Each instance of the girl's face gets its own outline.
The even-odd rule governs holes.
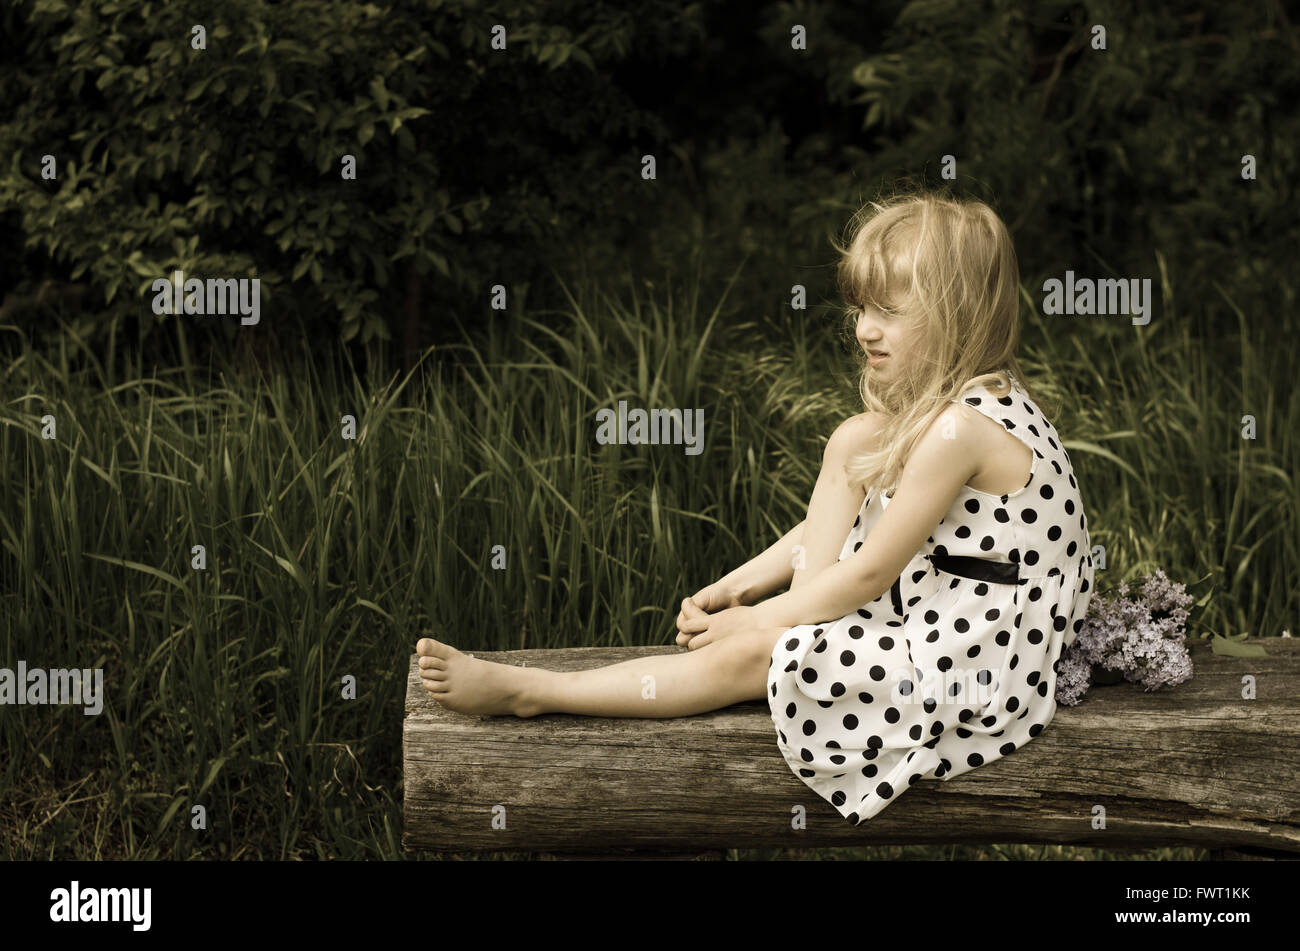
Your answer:
[[[856,338],[868,356],[873,371],[887,378],[895,375],[897,367],[906,362],[915,343],[916,334],[906,327],[899,316],[871,305],[860,307],[856,328]]]

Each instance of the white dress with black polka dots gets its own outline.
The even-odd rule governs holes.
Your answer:
[[[1032,449],[1031,473],[1025,487],[1001,497],[964,486],[935,531],[888,591],[852,614],[834,621],[791,627],[774,646],[769,673],[769,706],[782,754],[796,775],[855,825],[874,816],[921,778],[948,780],[1015,751],[1042,731],[1056,713],[1055,686],[1060,654],[1076,637],[1091,598],[1093,571],[1086,517],[1068,456],[1054,428],[1014,379],[1008,396],[975,384],[958,398],[1003,426]],[[893,492],[868,494],[838,558],[845,559],[863,545]]]

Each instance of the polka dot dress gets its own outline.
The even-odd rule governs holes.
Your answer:
[[[889,590],[848,616],[833,621],[791,627],[774,646],[769,672],[769,706],[782,754],[796,775],[855,825],[877,814],[920,779],[935,778],[945,781],[1014,752],[1042,731],[1055,714],[1055,684],[1060,654],[1076,637],[1091,597],[1093,570],[1086,519],[1070,462],[1054,428],[1014,379],[1008,396],[975,384],[957,399],[992,419],[1032,449],[1031,474],[1023,488],[1000,497],[964,486],[943,519]],[[860,549],[893,493],[869,493],[839,555],[840,561]]]

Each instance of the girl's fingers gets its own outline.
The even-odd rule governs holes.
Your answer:
[[[687,617],[680,621],[678,625],[679,630],[684,634],[693,635],[699,634],[706,630],[710,622],[709,615],[702,614],[698,617]]]
[[[703,611],[688,598],[682,601],[682,609],[677,618],[677,626],[679,631],[690,634],[695,634],[704,630],[709,621],[709,615]]]
[[[717,609],[717,599],[709,588],[705,588],[693,595],[690,600],[697,609],[705,611],[707,613]]]
[[[691,638],[687,645],[688,649],[695,650],[706,645],[711,642],[714,638],[711,632],[706,631]]]

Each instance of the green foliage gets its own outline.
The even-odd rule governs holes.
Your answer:
[[[179,269],[189,277],[258,277],[268,305],[313,324],[332,316],[343,340],[391,337],[393,315],[412,290],[398,272],[427,280],[436,301],[486,300],[489,283],[523,284],[540,263],[518,260],[520,243],[536,242],[581,223],[566,212],[592,208],[591,194],[612,199],[636,184],[631,154],[616,155],[617,137],[639,129],[639,113],[605,76],[636,42],[671,51],[688,36],[691,13],[664,2],[638,5],[635,13],[560,0],[530,5],[463,1],[379,5],[323,0],[290,4],[233,0],[204,15],[207,49],[191,48],[193,19],[180,5],[132,0],[91,4],[39,0],[1,13],[8,50],[0,77],[0,98],[16,106],[0,129],[12,161],[0,179],[0,215],[20,234],[27,259],[19,290],[27,294],[43,279],[83,282],[93,289],[73,325],[81,336],[101,334],[109,316],[151,318],[149,285]],[[508,52],[488,48],[494,24],[507,27]],[[57,180],[41,179],[42,157],[49,153],[59,162]],[[341,159],[357,158],[357,180],[341,179]]]
[[[852,72],[866,128],[883,150],[863,157],[868,179],[914,174],[922,167],[933,182],[944,154],[957,158],[958,187],[990,201],[1012,228],[1026,282],[1032,289],[1068,268],[1104,276],[1144,277],[1179,288],[1180,301],[1222,300],[1216,286],[1227,286],[1249,314],[1295,328],[1295,184],[1300,176],[1300,35],[1278,5],[1232,0],[1189,10],[1187,4],[1004,0],[988,3],[929,0],[905,4],[886,37],[885,48],[857,63]],[[1221,306],[1200,328],[1208,336],[1231,331],[1237,321]],[[1242,180],[1242,156],[1250,154],[1258,161],[1258,180]],[[1166,298],[1166,316],[1191,316]],[[1164,252],[1169,271],[1159,272],[1153,248]],[[1097,25],[1105,28],[1105,49],[1094,48]]]
[[[744,258],[755,276],[738,288],[737,305],[770,313],[798,279],[814,301],[834,298],[827,239],[863,201],[903,177],[937,183],[943,155],[957,159],[956,189],[988,199],[1011,225],[1029,288],[1070,268],[1103,276],[1151,276],[1182,295],[1161,305],[1211,339],[1235,327],[1226,308],[1201,312],[1222,286],[1248,314],[1296,324],[1294,191],[1300,138],[1300,39],[1277,5],[1234,0],[1192,11],[1170,0],[1134,7],[1110,2],[918,0],[885,4],[670,2],[624,5],[569,0],[360,4],[338,0],[233,0],[211,15],[205,52],[190,49],[191,20],[177,5],[128,0],[91,4],[30,0],[4,10],[0,96],[13,107],[0,132],[12,160],[0,178],[0,250],[14,265],[17,298],[30,299],[44,283],[83,290],[71,322],[81,337],[103,334],[109,317],[134,316],[156,325],[142,287],[180,267],[190,276],[258,276],[275,318],[297,316],[322,339],[390,339],[403,323],[483,325],[489,286],[504,283],[516,315],[531,294],[558,305],[553,270],[650,275],[705,248],[699,279],[715,286]],[[647,151],[659,156],[659,181],[641,181],[638,160]],[[342,155],[358,156],[358,181],[339,179]],[[59,159],[58,181],[39,178],[42,155]],[[493,25],[506,26],[509,51],[490,49]],[[1242,155],[1258,159],[1258,181],[1241,180]],[[808,50],[790,48],[794,26],[807,29]],[[1093,25],[1106,27],[1106,50],[1093,48]]]

